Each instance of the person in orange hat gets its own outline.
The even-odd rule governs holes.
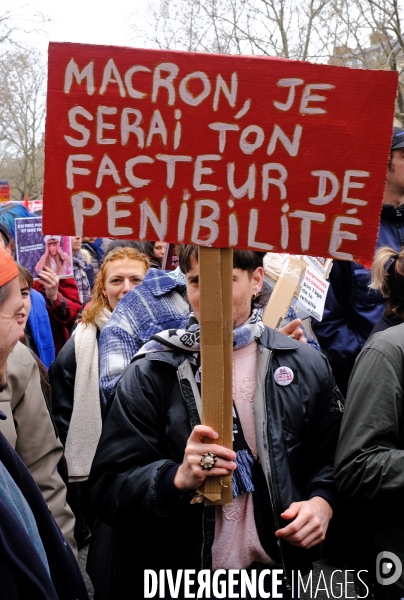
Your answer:
[[[20,291],[19,280],[19,273],[16,264],[11,256],[7,251],[0,247],[0,392],[6,388],[6,381],[7,359],[9,355],[18,341],[24,334],[23,330],[17,321],[17,316],[21,310],[23,305]]]
[[[33,478],[4,435],[0,431],[0,565],[1,597],[13,600],[24,600],[28,598],[45,598],[52,600],[64,598],[68,600],[88,600],[88,596],[79,566],[72,551],[59,530],[49,508]],[[0,392],[8,391],[7,379],[11,378],[7,370],[7,360],[23,335],[23,331],[18,318],[23,305],[20,289],[18,268],[12,257],[4,248],[0,247]],[[8,422],[9,417],[0,409],[0,423]],[[20,422],[16,418],[16,423],[20,436]],[[30,425],[32,430],[32,418]]]
[[[75,519],[66,501],[66,488],[58,471],[57,466],[63,453],[63,447],[58,437],[41,390],[38,366],[28,349],[18,341],[25,334],[20,319],[23,307],[18,268],[11,255],[0,245],[0,431],[14,448],[31,473],[64,536],[74,552],[78,553],[73,534]]]

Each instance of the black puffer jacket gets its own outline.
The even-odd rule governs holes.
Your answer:
[[[172,484],[176,468],[182,461],[185,447],[192,428],[199,420],[185,353],[157,352],[135,360],[128,366],[119,383],[104,427],[90,476],[90,484],[100,520],[121,532],[114,541],[118,550],[112,567],[114,598],[142,597],[143,569],[209,568],[210,550],[214,533],[214,511],[199,504],[190,504],[190,498],[180,494]],[[333,492],[333,460],[340,424],[343,399],[334,382],[328,362],[320,353],[273,330],[267,329],[259,340],[257,390],[254,408],[257,426],[257,445],[260,462],[271,494],[276,527],[281,520],[279,516],[291,503],[319,495],[331,500]],[[286,570],[310,568],[307,552],[287,543],[282,543],[282,557]],[[288,366],[294,373],[293,383],[286,386],[277,385],[274,378],[275,369]],[[90,574],[97,582],[101,572]]]

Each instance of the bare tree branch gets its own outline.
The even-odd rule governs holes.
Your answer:
[[[36,50],[19,48],[4,54],[0,61],[0,140],[3,150],[3,164],[6,156],[7,169],[4,165],[1,171],[2,178],[9,178],[22,199],[27,192],[31,198],[37,198],[42,196],[43,171],[43,139],[45,108],[45,91],[46,71],[42,57]]]
[[[356,68],[387,69],[402,73],[404,64],[404,36],[402,24],[404,9],[403,0],[304,0],[194,0],[149,0],[150,29],[152,36],[135,28],[135,33],[146,45],[151,42],[161,48],[222,53],[248,53],[322,62]],[[401,77],[397,99],[397,119],[404,124],[402,116],[404,112],[404,81]]]

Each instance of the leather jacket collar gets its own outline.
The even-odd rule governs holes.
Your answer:
[[[296,350],[299,346],[300,343],[290,337],[285,336],[277,331],[273,329],[266,327],[261,337],[257,341],[258,344],[270,350]],[[145,358],[148,360],[156,360],[168,363],[178,368],[179,365],[183,363],[187,355],[186,352],[178,350],[179,351],[169,351],[153,352],[146,355],[136,355],[132,358],[131,363],[135,362],[138,358]]]
[[[396,208],[392,205],[387,204],[382,206],[381,215],[381,219],[391,222],[397,222],[395,221],[401,222],[404,218],[404,204]]]

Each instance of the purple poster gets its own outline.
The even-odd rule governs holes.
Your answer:
[[[38,279],[38,274],[45,266],[50,268],[60,277],[70,277],[73,275],[72,264],[72,257],[71,240],[70,236],[50,235],[43,236],[42,231],[42,217],[27,217],[29,218],[16,219],[15,224],[17,261],[22,265],[28,269],[35,279]]]

